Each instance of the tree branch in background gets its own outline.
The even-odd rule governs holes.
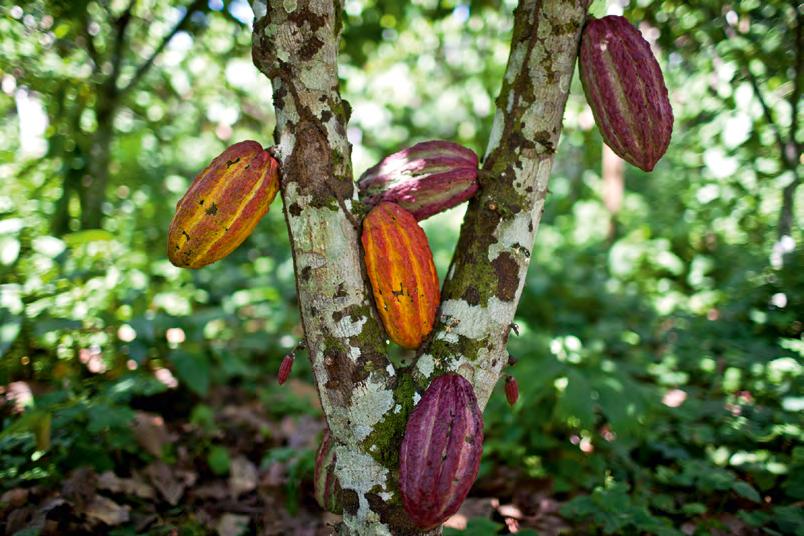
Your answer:
[[[119,92],[122,96],[132,90],[147,73],[158,57],[174,36],[186,26],[194,14],[202,8],[205,4],[205,0],[195,0],[187,7],[183,16],[165,36],[153,52],[137,69],[132,77],[126,85],[119,89]]]
[[[787,146],[782,148],[783,156],[788,167],[794,175],[793,179],[782,191],[782,201],[777,228],[777,237],[791,236],[793,225],[794,215],[795,193],[801,181],[799,170],[799,161],[802,150],[801,144],[797,139],[798,123],[798,118],[801,96],[801,79],[804,72],[804,42],[802,26],[804,26],[804,12],[797,10],[796,27],[796,58],[793,75],[793,89],[789,101],[791,108],[791,124]]]
[[[112,71],[108,79],[105,90],[112,96],[116,96],[117,92],[117,82],[121,68],[125,43],[125,35],[133,15],[132,11],[137,0],[131,0],[127,8],[114,23],[116,30],[114,37],[114,44],[111,57],[112,65]]]
[[[89,33],[89,26],[90,22],[88,14],[86,11],[82,12],[81,27],[81,33],[86,42],[86,50],[93,64],[93,72],[97,72],[101,69],[102,60],[95,45],[93,36]]]
[[[783,133],[781,125],[775,120],[772,110],[764,96],[757,78],[751,70],[747,58],[743,55],[741,66],[742,73],[747,78],[760,105],[765,119],[772,131],[780,152],[782,166],[793,174],[793,179],[782,191],[782,206],[780,210],[776,233],[779,238],[790,235],[792,231],[795,197],[795,192],[801,181],[798,168],[798,162],[801,152],[801,145],[796,138],[797,134],[798,112],[801,91],[800,87],[802,68],[802,25],[804,17],[798,9],[796,12],[795,44],[796,48],[795,53],[796,57],[794,66],[793,87],[789,101],[791,108],[791,121],[787,137]],[[723,32],[728,39],[737,37],[733,27],[724,21]]]
[[[617,235],[617,217],[621,209],[624,195],[624,162],[609,146],[604,143],[602,147],[602,195],[605,206],[610,215],[609,220],[608,239],[610,243],[613,243]]]

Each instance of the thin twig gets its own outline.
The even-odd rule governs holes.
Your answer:
[[[183,16],[178,22],[164,38],[152,53],[137,69],[135,73],[128,83],[118,91],[121,95],[125,94],[135,87],[148,71],[161,53],[173,37],[186,26],[191,18],[205,3],[203,0],[195,0],[187,7]]]

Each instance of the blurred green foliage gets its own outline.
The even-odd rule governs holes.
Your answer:
[[[524,479],[548,480],[566,518],[587,532],[677,534],[685,522],[701,535],[722,527],[724,513],[771,534],[803,533],[804,519],[795,505],[804,499],[802,299],[804,295],[800,194],[790,238],[777,239],[783,189],[798,177],[778,140],[796,139],[797,46],[793,35],[801,16],[794,4],[776,1],[696,2],[638,0],[624,10],[654,42],[667,79],[677,122],[669,151],[651,175],[626,165],[622,209],[613,216],[602,202],[601,145],[578,81],[574,80],[548,199],[518,315],[521,335],[509,341],[522,398],[512,410],[505,405],[501,387],[485,411],[487,438],[481,477],[504,465],[518,469]],[[113,66],[108,59],[93,63],[92,54],[113,59],[115,30],[128,2],[39,2],[0,7],[0,133],[0,179],[0,382],[6,394],[0,437],[0,489],[56,480],[83,463],[102,470],[150,459],[131,439],[132,410],[171,390],[183,402],[159,409],[169,416],[184,416],[202,428],[212,426],[211,409],[201,401],[215,387],[229,383],[258,396],[275,414],[315,412],[299,397],[278,394],[272,378],[281,358],[301,338],[292,264],[279,200],[246,244],[223,261],[197,272],[170,266],[164,254],[166,231],[175,204],[197,171],[231,142],[254,138],[269,146],[274,125],[270,86],[250,63],[250,10],[244,1],[209,1],[173,39],[140,82],[116,102],[101,228],[84,225],[81,196],[98,136],[97,106]],[[357,175],[385,154],[422,139],[447,138],[483,152],[508,51],[513,1],[346,0],[341,72],[343,93],[353,108],[349,132]],[[120,62],[120,84],[125,85],[185,11],[176,2],[141,1],[133,12]],[[425,222],[441,277],[448,265],[463,211],[460,207]],[[295,459],[291,494],[312,467],[312,453],[278,449],[264,459]],[[200,447],[212,472],[225,475],[231,460],[209,437]],[[26,411],[12,412],[12,382],[23,382],[32,395],[17,398]],[[619,12],[619,3],[596,1],[592,13]],[[294,376],[310,380],[307,359],[297,359]],[[488,520],[471,525],[478,534],[488,530]]]

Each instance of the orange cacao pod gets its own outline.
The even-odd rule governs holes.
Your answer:
[[[390,338],[402,347],[410,349],[417,348],[428,335],[432,329],[440,299],[439,283],[427,237],[411,213],[394,203],[382,202],[370,211],[363,222],[362,241],[367,272],[372,288],[378,312]]]
[[[267,212],[279,188],[279,163],[255,141],[244,141],[233,145],[213,160],[211,164],[196,176],[191,186],[179,202],[168,232],[168,257],[173,264],[180,267],[199,268],[221,259],[238,247],[251,233],[258,222]]]

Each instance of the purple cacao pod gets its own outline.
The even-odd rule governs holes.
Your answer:
[[[505,388],[505,392],[508,403],[512,406],[516,403],[519,397],[519,392],[518,383],[516,379],[512,376],[508,376],[506,379]]]
[[[400,451],[400,489],[404,509],[415,523],[424,530],[438,526],[456,512],[463,502],[478,474],[483,442],[483,425],[482,416],[471,384],[458,374],[447,374],[434,379],[409,417]]]
[[[341,490],[339,483],[335,474],[336,456],[330,432],[327,428],[324,434],[321,444],[317,452],[314,475],[314,481],[315,497],[318,503],[323,509],[336,514],[342,513],[342,506],[340,498]]]
[[[472,150],[451,142],[435,140],[422,142],[386,157],[377,164],[363,173],[358,182],[361,200],[372,207],[382,201],[394,202],[407,210],[419,221],[459,204],[472,197],[477,190],[478,157]]]
[[[622,16],[606,16],[588,21],[582,33],[579,59],[581,80],[587,99],[604,142],[618,155],[628,162],[646,171],[651,171],[666,151],[672,134],[673,115],[661,69],[648,43],[637,29]]]
[[[285,355],[280,365],[277,375],[277,380],[280,385],[284,384],[287,380],[292,370],[293,365],[295,358],[295,354],[291,352],[290,354]]]

